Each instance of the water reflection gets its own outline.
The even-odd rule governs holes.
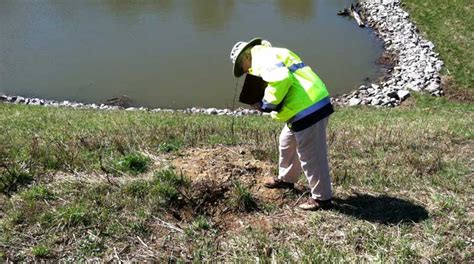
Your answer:
[[[124,15],[134,16],[139,16],[145,13],[150,13],[157,12],[164,13],[168,12],[173,8],[174,0],[157,0],[153,1],[127,0],[103,0],[98,3],[102,3],[115,15],[121,16]]]
[[[209,0],[205,1],[190,1],[191,5],[191,10],[193,22],[201,29],[221,29],[225,27],[230,20],[234,10],[235,2],[234,0],[223,1],[221,0]]]
[[[284,16],[292,20],[298,20],[303,21],[308,20],[312,18],[314,14],[315,7],[319,1],[311,0],[296,0],[298,1],[290,0],[278,0],[277,2],[279,9],[280,13]]]
[[[349,0],[269,0],[265,1],[245,0],[32,0],[0,0],[0,93],[89,102],[96,102],[128,94],[136,104],[152,107],[228,107],[232,106],[234,82],[228,58],[228,50],[235,41],[248,39],[256,35],[267,37],[276,45],[288,47],[302,55],[309,65],[323,65],[316,69],[334,94],[348,91],[364,78],[375,74],[373,63],[380,49],[370,38],[370,33],[335,15]]]

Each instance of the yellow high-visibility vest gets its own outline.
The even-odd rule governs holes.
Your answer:
[[[312,70],[309,66],[305,65],[299,57],[294,53],[287,49],[258,45],[251,48],[252,59],[251,66],[248,73],[260,77],[268,83],[263,97],[262,108],[268,110],[276,110],[271,112],[271,117],[279,121],[291,123],[305,117],[307,115],[315,113],[329,104],[330,104],[329,93],[325,85],[322,81]]]

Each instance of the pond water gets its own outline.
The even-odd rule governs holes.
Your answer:
[[[382,52],[382,45],[369,29],[358,28],[353,20],[335,15],[338,11],[353,1],[346,0],[270,0],[264,1],[234,0],[19,0],[0,0],[0,93],[60,100],[71,100],[92,103],[127,94],[135,104],[150,107],[186,108],[191,106],[228,108],[232,106],[235,85],[229,55],[230,50],[237,40],[246,41],[256,36],[266,38],[275,46],[286,47],[297,53],[307,65],[311,66],[326,84],[332,95],[337,95],[355,88],[367,78],[374,78],[381,73],[375,62]]]

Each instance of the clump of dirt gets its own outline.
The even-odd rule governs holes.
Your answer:
[[[181,152],[173,159],[173,165],[194,181],[221,182],[226,182],[230,180],[238,180],[242,182],[248,182],[254,179],[260,179],[271,174],[271,169],[274,165],[267,162],[256,160],[251,153],[253,151],[239,147],[233,147],[220,146],[213,148],[198,148],[188,149]]]
[[[233,202],[239,194],[235,192],[236,186],[240,186],[247,190],[257,205],[254,211],[262,212],[266,206],[279,207],[292,203],[304,192],[303,187],[299,186],[294,190],[280,190],[263,188],[264,178],[276,176],[272,172],[277,165],[266,160],[261,161],[259,155],[254,154],[259,152],[252,149],[240,147],[217,146],[212,148],[196,148],[184,150],[174,157],[172,163],[175,169],[191,179],[191,186],[187,194],[188,204],[187,208],[180,208],[182,220],[190,220],[195,216],[200,214],[210,216],[217,225],[226,225],[242,215],[251,212],[237,211]]]

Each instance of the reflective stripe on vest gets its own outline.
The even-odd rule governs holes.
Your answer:
[[[306,65],[302,62],[298,63],[296,63],[288,67],[287,67],[290,72],[293,73],[297,71],[299,69],[306,67]],[[286,67],[286,65],[282,62],[280,62],[275,65],[278,67]]]
[[[300,112],[293,117],[289,120],[286,122],[291,123],[297,121],[310,114],[315,112],[320,109],[326,105],[330,103],[330,98],[331,97],[327,96],[316,103]]]

